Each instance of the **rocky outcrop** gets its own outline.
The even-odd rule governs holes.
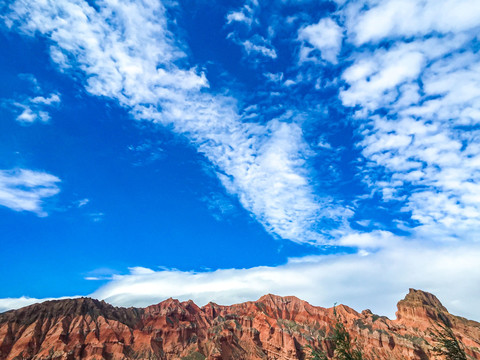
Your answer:
[[[397,320],[392,320],[376,315],[367,309],[359,313],[344,305],[336,306],[337,319],[332,308],[315,307],[295,297],[281,297],[273,295],[266,295],[256,301],[227,306],[210,303],[201,308],[191,301],[183,302],[172,299],[142,309],[114,307],[102,301],[86,298],[51,301],[0,314],[0,360],[9,359],[168,359],[198,360],[231,359],[309,359],[312,348],[324,351],[329,357],[333,356],[334,345],[330,339],[331,331],[337,321],[341,321],[362,350],[366,359],[433,359],[431,329],[436,324],[448,324],[464,345],[471,359],[480,359],[480,323],[451,315],[434,295],[421,291],[411,289],[408,295],[398,303]]]

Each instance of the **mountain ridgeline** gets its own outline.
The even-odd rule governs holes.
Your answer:
[[[293,296],[284,297],[265,295],[256,301],[227,306],[210,303],[201,308],[191,301],[182,302],[172,299],[144,308],[125,308],[115,307],[105,302],[87,298],[48,301],[0,314],[0,360],[39,359],[49,360],[58,359],[107,359],[111,360],[128,359],[180,359],[184,360],[275,359],[313,359],[319,353],[329,359],[336,358],[335,345],[332,335],[336,326],[341,323],[365,359],[444,359],[435,352],[435,328],[448,327],[462,346],[468,359],[480,359],[480,323],[451,315],[434,295],[418,290],[411,290],[398,304],[397,319],[393,320],[373,314],[369,309],[359,313],[344,305],[329,308],[315,307]]]

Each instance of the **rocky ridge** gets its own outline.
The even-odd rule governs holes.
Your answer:
[[[0,314],[0,360],[37,359],[86,359],[152,359],[213,360],[226,359],[264,360],[310,359],[311,348],[325,351],[330,359],[333,355],[334,345],[329,337],[337,320],[333,308],[316,307],[293,296],[281,297],[273,295],[265,295],[258,300],[229,306],[223,306],[211,303],[201,308],[191,301],[182,302],[172,299],[144,308],[119,308],[102,301],[86,298],[49,301]],[[366,359],[433,359],[431,328],[437,324],[447,324],[462,342],[470,359],[480,359],[480,323],[451,315],[434,295],[418,290],[411,289],[406,297],[398,303],[397,320],[392,320],[376,315],[367,309],[359,313],[343,304],[336,307],[337,315],[363,352]]]

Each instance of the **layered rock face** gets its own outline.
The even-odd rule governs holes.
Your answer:
[[[222,306],[211,303],[201,308],[191,301],[185,302],[170,299],[146,308],[116,308],[102,301],[86,298],[51,301],[0,314],[0,360],[9,359],[179,359],[187,360],[252,359],[311,359],[311,348],[322,350],[332,358],[334,347],[330,336],[337,319],[332,308],[315,307],[297,298],[266,295],[257,301],[228,306]],[[336,306],[337,317],[355,340],[367,359],[433,359],[431,330],[437,323],[448,324],[465,346],[468,356],[472,359],[480,359],[480,323],[451,315],[433,294],[411,289],[409,294],[398,303],[397,320],[392,320],[372,314],[368,309],[360,313],[344,305]]]

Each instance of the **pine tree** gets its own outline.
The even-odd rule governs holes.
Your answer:
[[[436,343],[433,349],[436,354],[443,356],[447,360],[467,360],[467,358],[462,344],[458,341],[453,332],[451,328],[445,325],[439,324],[440,329],[433,329],[432,334]]]
[[[336,323],[333,329],[333,334],[330,339],[334,344],[335,348],[334,353],[334,359],[339,360],[363,360],[363,356],[356,343],[356,340],[352,340],[350,334],[346,330],[336,311],[335,304],[334,307],[334,314],[336,319]],[[314,348],[310,345],[306,345],[311,351],[309,360],[328,360],[327,355],[322,351]]]
[[[312,360],[328,360],[328,359],[325,353],[322,351],[313,347],[314,346],[308,345],[306,346],[311,350],[309,359]]]
[[[333,340],[335,344],[335,352],[334,350],[335,359],[342,360],[363,360],[363,356],[361,352],[357,347],[356,340],[352,341],[350,334],[346,330],[343,324],[340,320],[338,316],[334,306],[334,314],[337,320],[333,333]]]

